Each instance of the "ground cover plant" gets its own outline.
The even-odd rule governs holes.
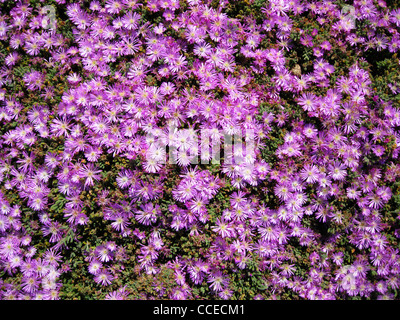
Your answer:
[[[400,9],[397,1],[371,0],[348,1],[258,0],[209,1],[205,0],[113,0],[99,1],[55,0],[0,0],[0,299],[398,299],[400,280],[400,133],[400,63],[398,55],[400,44]]]

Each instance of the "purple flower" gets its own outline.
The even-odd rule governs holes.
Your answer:
[[[102,263],[97,260],[92,260],[89,265],[88,269],[89,273],[93,274],[94,275],[98,275],[102,269],[103,267]]]
[[[214,270],[209,274],[207,282],[210,283],[210,288],[215,291],[217,292],[221,292],[225,286],[226,287],[228,285],[229,281],[227,278],[225,278],[221,271],[217,270]]]
[[[233,226],[223,218],[218,218],[216,222],[216,226],[212,227],[212,230],[220,235],[224,238],[233,236],[235,232]]]
[[[101,176],[100,173],[103,171],[99,170],[96,170],[95,166],[93,164],[89,163],[88,165],[83,165],[79,173],[81,177],[85,179],[85,187],[88,186],[93,186],[95,180],[100,180]]]
[[[42,227],[42,231],[44,236],[51,235],[49,240],[51,243],[58,242],[62,237],[64,233],[62,228],[61,224],[56,221],[49,221],[47,224]]]
[[[105,246],[103,245],[101,245],[97,247],[95,251],[96,256],[103,262],[107,262],[111,260],[113,255],[112,254],[109,249]]]
[[[103,268],[104,269],[101,269],[99,273],[95,276],[94,281],[97,283],[103,285],[101,286],[106,286],[110,285],[113,279],[113,277],[108,270]]]

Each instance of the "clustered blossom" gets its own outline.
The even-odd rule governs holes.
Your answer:
[[[0,272],[6,275],[0,281],[0,299],[58,299],[71,268],[71,248],[80,243],[79,248],[86,246],[84,272],[105,294],[105,299],[128,299],[131,292],[128,286],[119,282],[133,258],[136,273],[151,275],[155,298],[186,299],[198,297],[198,288],[208,287],[210,295],[221,299],[238,298],[233,276],[247,270],[262,272],[266,293],[255,298],[272,298],[289,291],[304,299],[344,299],[355,296],[392,300],[400,284],[399,207],[388,213],[399,192],[400,110],[397,106],[400,78],[391,80],[385,97],[378,95],[368,57],[373,52],[396,54],[400,47],[400,9],[389,9],[385,1],[357,0],[348,8],[329,1],[269,0],[261,6],[262,20],[250,15],[239,20],[230,13],[238,1],[222,1],[216,6],[207,0],[154,0],[143,2],[132,0],[87,1],[71,3],[61,0],[52,1],[68,22],[60,18],[51,26],[45,10],[34,6],[27,0],[9,2],[2,0],[0,6],[0,134]],[[193,256],[188,256],[169,242],[184,236],[205,245]],[[356,57],[345,67],[329,58],[333,50],[353,53]],[[100,220],[111,227],[92,244],[87,244]],[[322,30],[298,27],[300,19],[307,14]],[[309,66],[289,64],[296,49]],[[160,278],[168,269],[174,283],[170,288]],[[126,239],[137,247],[132,258],[127,253],[131,249],[122,245]],[[36,246],[38,234],[46,240],[46,248]],[[118,163],[118,173],[109,169],[113,160]]]

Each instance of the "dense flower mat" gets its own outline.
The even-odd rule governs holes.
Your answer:
[[[397,299],[400,282],[400,166],[399,162],[400,140],[400,66],[397,54],[400,44],[400,12],[398,1],[371,0],[347,1],[254,0],[222,1],[182,0],[109,0],[105,1],[29,0],[0,0],[0,299]]]

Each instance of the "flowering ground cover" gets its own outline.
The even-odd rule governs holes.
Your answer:
[[[398,299],[400,282],[400,106],[400,66],[398,52],[400,45],[400,9],[397,1],[371,0],[348,1],[258,0],[209,1],[205,0],[113,0],[99,1],[55,0],[0,0],[0,299]]]

